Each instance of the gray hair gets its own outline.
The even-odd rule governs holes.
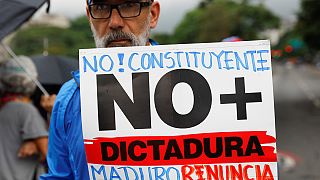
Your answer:
[[[36,68],[34,64],[30,58],[25,56],[18,56],[18,58],[16,59],[10,59],[0,64],[0,94],[9,93],[24,95],[28,95],[26,96],[32,95],[36,88],[36,84],[32,81],[32,79],[36,79],[38,75]]]

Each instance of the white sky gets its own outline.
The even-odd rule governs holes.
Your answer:
[[[156,31],[167,32],[171,32],[180,20],[183,18],[184,14],[194,8],[202,0],[158,0],[161,5],[161,11],[160,20]],[[50,12],[55,13],[62,14],[70,18],[73,18],[85,14],[85,0],[51,0],[51,8]],[[278,15],[283,18],[292,21],[294,20],[295,14],[299,8],[299,4],[300,0],[251,0],[257,2],[265,2],[266,6],[268,7]]]

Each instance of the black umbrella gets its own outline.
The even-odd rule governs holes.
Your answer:
[[[35,57],[31,57],[37,68],[39,74],[38,78],[40,82],[41,83],[45,85],[61,85],[72,78],[71,73],[73,71],[77,70],[78,68],[78,60],[73,58],[66,57],[60,56],[33,56]]]
[[[47,0],[0,0],[0,12],[1,16],[0,21],[0,41],[6,36],[10,33],[14,31],[18,28],[25,22],[46,2],[48,2],[48,7],[47,12],[51,1]]]
[[[77,59],[61,56],[44,56],[40,55],[31,57],[36,66],[38,73],[38,79],[41,84],[41,87],[47,91],[47,94],[57,94],[59,91],[63,83],[71,79],[71,72],[78,69],[78,61]],[[31,97],[35,106],[37,107],[44,118],[47,118],[47,113],[40,104],[40,101],[42,94],[46,94],[41,89],[39,85],[32,97]]]
[[[48,4],[47,13],[49,10],[50,4],[50,0],[0,0],[0,15],[1,13],[0,22],[0,43],[3,48],[15,59],[17,58],[16,54],[12,51],[10,47],[1,42],[3,38],[20,27],[21,25],[31,18],[31,17],[46,1]],[[43,94],[48,95],[47,91],[42,86],[37,79],[35,79],[31,78],[38,87],[39,87]]]

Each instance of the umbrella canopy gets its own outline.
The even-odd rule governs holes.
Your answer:
[[[14,31],[30,18],[37,10],[38,9],[47,1],[49,5],[49,0],[0,0],[0,12],[1,16],[0,21],[0,41],[6,36],[10,33]]]
[[[45,85],[61,85],[72,78],[71,73],[73,71],[77,70],[78,68],[78,60],[73,58],[66,57],[60,56],[33,56],[35,57],[31,57],[31,58],[35,64],[38,71],[39,76],[38,78],[40,82],[41,83]]]

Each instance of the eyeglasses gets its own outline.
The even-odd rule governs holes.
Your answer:
[[[130,18],[139,16],[141,12],[142,7],[147,7],[151,5],[152,4],[152,0],[151,2],[127,2],[120,4],[114,5],[106,4],[102,3],[92,4],[87,7],[89,7],[90,15],[95,19],[107,19],[111,17],[112,11],[113,9],[117,9],[117,10],[119,14],[122,18]]]

